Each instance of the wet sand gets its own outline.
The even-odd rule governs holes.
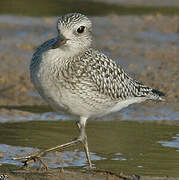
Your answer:
[[[122,173],[120,173],[118,174],[107,171],[100,170],[88,171],[71,171],[62,169],[58,169],[47,171],[40,170],[34,169],[36,170],[14,170],[11,172],[5,173],[1,173],[5,175],[6,175],[8,180],[45,180],[71,180],[96,180],[179,180],[179,178],[171,177],[166,177],[168,176],[162,177],[157,177],[133,175],[126,175]]]

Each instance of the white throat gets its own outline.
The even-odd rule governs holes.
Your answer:
[[[74,48],[62,47],[64,48],[49,49],[45,54],[45,56],[48,56],[52,59],[57,59],[61,58],[59,59],[64,59],[73,58],[73,57],[78,55],[86,51],[85,50],[85,49],[78,48]]]

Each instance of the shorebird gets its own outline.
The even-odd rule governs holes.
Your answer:
[[[77,138],[68,143],[60,145],[42,152],[38,152],[32,155],[15,159],[25,159],[24,163],[27,164],[33,160],[38,160],[45,165],[41,158],[43,156],[48,152],[65,148],[79,143],[83,144],[86,155],[90,168],[92,168],[92,164],[88,147],[87,136],[85,132],[85,127],[87,119],[93,117],[100,117],[113,112],[118,111],[127,106],[134,103],[139,103],[146,100],[156,100],[163,101],[162,97],[164,93],[149,87],[135,80],[128,75],[119,64],[117,64],[107,56],[101,52],[92,48],[92,37],[91,33],[92,29],[92,23],[85,15],[78,13],[71,13],[58,18],[57,23],[57,29],[58,33],[56,37],[47,41],[40,46],[33,55],[30,67],[30,74],[32,82],[42,98],[58,112],[62,111],[69,114],[73,114],[78,116],[77,125],[81,134]]]

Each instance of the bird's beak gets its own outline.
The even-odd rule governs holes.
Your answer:
[[[58,48],[63,45],[68,41],[66,40],[70,40],[66,38],[62,35],[60,35],[57,39],[57,41],[52,45],[52,49],[54,49]]]

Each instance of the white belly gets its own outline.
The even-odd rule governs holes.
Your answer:
[[[110,112],[114,112],[119,111],[124,108],[130,105],[131,104],[135,103],[139,103],[144,101],[148,98],[140,97],[136,97],[129,99],[118,102],[117,104],[110,109]]]

